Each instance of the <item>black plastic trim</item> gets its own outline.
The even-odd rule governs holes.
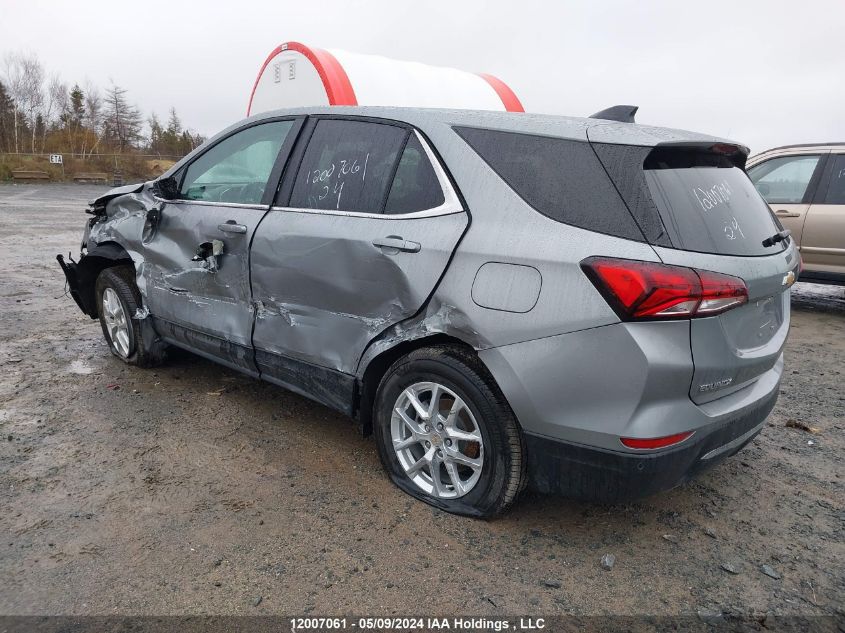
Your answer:
[[[845,273],[839,273],[823,271],[815,271],[804,269],[800,274],[797,281],[812,283],[836,285],[845,285]]]
[[[762,428],[764,421],[774,407],[779,391],[778,386],[754,407],[733,418],[718,423],[711,429],[700,429],[689,439],[676,448],[652,453],[626,453],[561,441],[529,433],[524,433],[528,457],[528,469],[531,487],[540,492],[556,494],[579,499],[609,503],[626,502],[673,488],[691,479],[704,470],[735,454],[751,441]],[[753,431],[758,427],[757,431],[740,444],[708,460],[702,460],[703,456]]]
[[[276,384],[349,416],[353,415],[357,381],[355,376],[261,349],[255,349],[255,362],[263,380]]]

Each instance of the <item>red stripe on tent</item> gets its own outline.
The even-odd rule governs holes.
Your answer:
[[[487,81],[497,94],[508,112],[524,112],[524,108],[515,94],[508,85],[496,77],[489,74],[479,73],[480,77]]]
[[[336,58],[330,52],[320,49],[312,48],[297,42],[289,42],[279,46],[271,52],[263,64],[254,84],[248,107],[247,115],[250,115],[254,95],[262,75],[272,59],[282,52],[289,50],[298,52],[306,57],[315,67],[322,81],[327,94],[330,105],[357,105],[357,99],[347,74]]]

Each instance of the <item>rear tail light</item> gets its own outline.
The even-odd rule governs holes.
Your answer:
[[[659,263],[599,257],[590,257],[581,262],[581,267],[622,320],[660,319],[705,317],[722,313],[748,301],[747,287],[742,279],[724,274]]]
[[[655,438],[620,438],[621,443],[628,448],[646,450],[664,448],[678,444],[684,441],[693,435],[694,431],[689,431],[667,436]]]

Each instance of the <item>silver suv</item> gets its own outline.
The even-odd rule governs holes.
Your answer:
[[[325,107],[272,112],[241,121],[207,142],[155,181],[113,190],[93,202],[78,262],[60,260],[76,303],[101,326],[113,354],[128,363],[146,367],[162,361],[168,346],[177,346],[303,395],[354,417],[364,434],[373,432],[380,457],[391,479],[405,492],[449,512],[486,517],[505,511],[529,482],[538,490],[612,502],[668,489],[743,447],[760,431],[777,398],[789,321],[789,289],[799,265],[797,251],[743,171],[748,149],[717,138],[623,122],[614,110],[586,119],[468,111]]]

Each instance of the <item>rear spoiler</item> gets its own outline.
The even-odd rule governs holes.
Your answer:
[[[740,144],[724,142],[700,141],[682,141],[680,142],[665,142],[656,144],[646,157],[643,165],[644,169],[655,169],[676,168],[709,165],[708,156],[714,161],[728,161],[743,170],[749,153],[749,148]]]
[[[634,105],[615,105],[592,114],[589,118],[596,119],[600,119],[628,123],[635,123],[635,115],[638,110],[638,106]]]

